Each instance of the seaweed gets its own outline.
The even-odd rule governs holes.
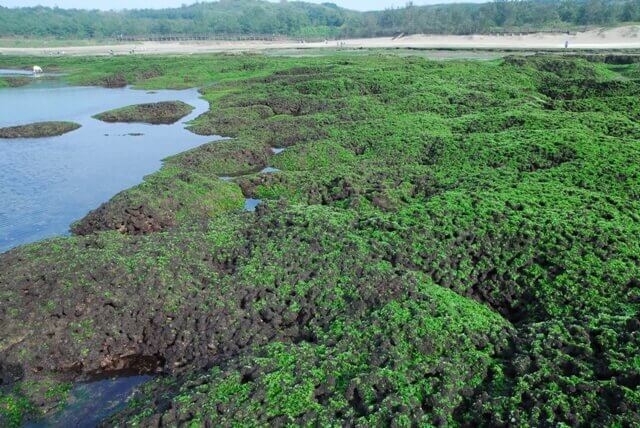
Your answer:
[[[8,139],[29,138],[42,138],[62,135],[78,129],[82,126],[72,122],[38,122],[38,123],[16,126],[0,128],[0,138]]]
[[[6,390],[25,381],[74,380],[119,373],[161,373],[106,425],[238,425],[523,426],[588,425],[631,426],[637,423],[640,383],[638,358],[640,299],[640,165],[636,102],[640,81],[628,77],[635,63],[621,73],[616,62],[547,55],[483,62],[464,61],[436,62],[411,56],[339,54],[314,58],[212,55],[188,58],[92,59],[87,65],[72,59],[51,59],[76,70],[70,80],[98,76],[95,65],[108,62],[106,73],[125,73],[129,83],[151,88],[199,85],[212,108],[190,124],[194,132],[231,137],[167,159],[162,169],[111,200],[73,226],[76,235],[24,246],[0,255],[0,323],[5,336],[0,342],[0,377]],[[244,198],[262,199],[255,212],[242,212]],[[274,173],[260,173],[266,165],[279,169]]]

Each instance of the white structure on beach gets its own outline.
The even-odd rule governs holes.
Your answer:
[[[38,74],[43,73],[43,69],[39,66],[35,65],[33,67],[33,72],[34,74]]]

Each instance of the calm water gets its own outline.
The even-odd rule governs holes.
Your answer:
[[[19,88],[0,89],[0,127],[17,125],[40,121],[59,120],[73,121],[83,125],[80,129],[59,137],[32,139],[0,140],[0,248],[0,252],[22,244],[67,233],[70,224],[120,191],[140,183],[143,177],[159,169],[163,158],[195,147],[218,138],[197,136],[184,129],[184,123],[196,117],[208,109],[208,103],[200,99],[197,90],[145,92],[128,88],[112,89],[93,87],[70,87],[44,79],[34,79],[34,84]],[[196,108],[191,115],[175,125],[107,124],[90,117],[106,110],[138,103],[163,101],[180,99]]]
[[[33,74],[31,71],[24,70],[10,69],[0,69],[0,76],[29,76]]]
[[[97,426],[104,419],[122,409],[126,406],[126,402],[136,388],[152,378],[148,376],[135,376],[101,380],[96,382],[77,384],[70,393],[68,403],[64,408],[42,420],[28,423],[24,428],[43,428],[47,427],[72,428],[88,428]]]
[[[254,212],[257,208],[259,204],[260,206],[261,200],[259,199],[247,198],[245,201],[244,209],[245,211]]]

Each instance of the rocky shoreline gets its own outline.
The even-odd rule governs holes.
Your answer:
[[[190,125],[196,133],[233,137],[174,156],[141,184],[118,195],[73,226],[74,236],[24,246],[0,255],[0,328],[4,333],[0,343],[0,417],[26,419],[42,403],[41,393],[65,382],[127,372],[161,374],[105,425],[155,426],[240,424],[285,426],[289,424],[405,426],[415,424],[466,426],[633,424],[639,416],[640,373],[633,361],[640,347],[640,260],[638,207],[640,87],[637,64],[623,70],[625,79],[613,78],[607,65],[583,59],[546,56],[499,61],[437,63],[417,58],[375,55],[303,59],[298,67],[282,59],[210,57],[210,65],[242,75],[201,90],[213,108]],[[254,213],[241,212],[244,197],[264,200]],[[273,174],[257,173],[267,165],[281,170]],[[288,147],[276,155],[273,147]]]

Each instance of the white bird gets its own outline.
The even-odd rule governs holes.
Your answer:
[[[33,72],[34,74],[38,74],[43,73],[43,69],[39,66],[35,65],[33,67]]]

